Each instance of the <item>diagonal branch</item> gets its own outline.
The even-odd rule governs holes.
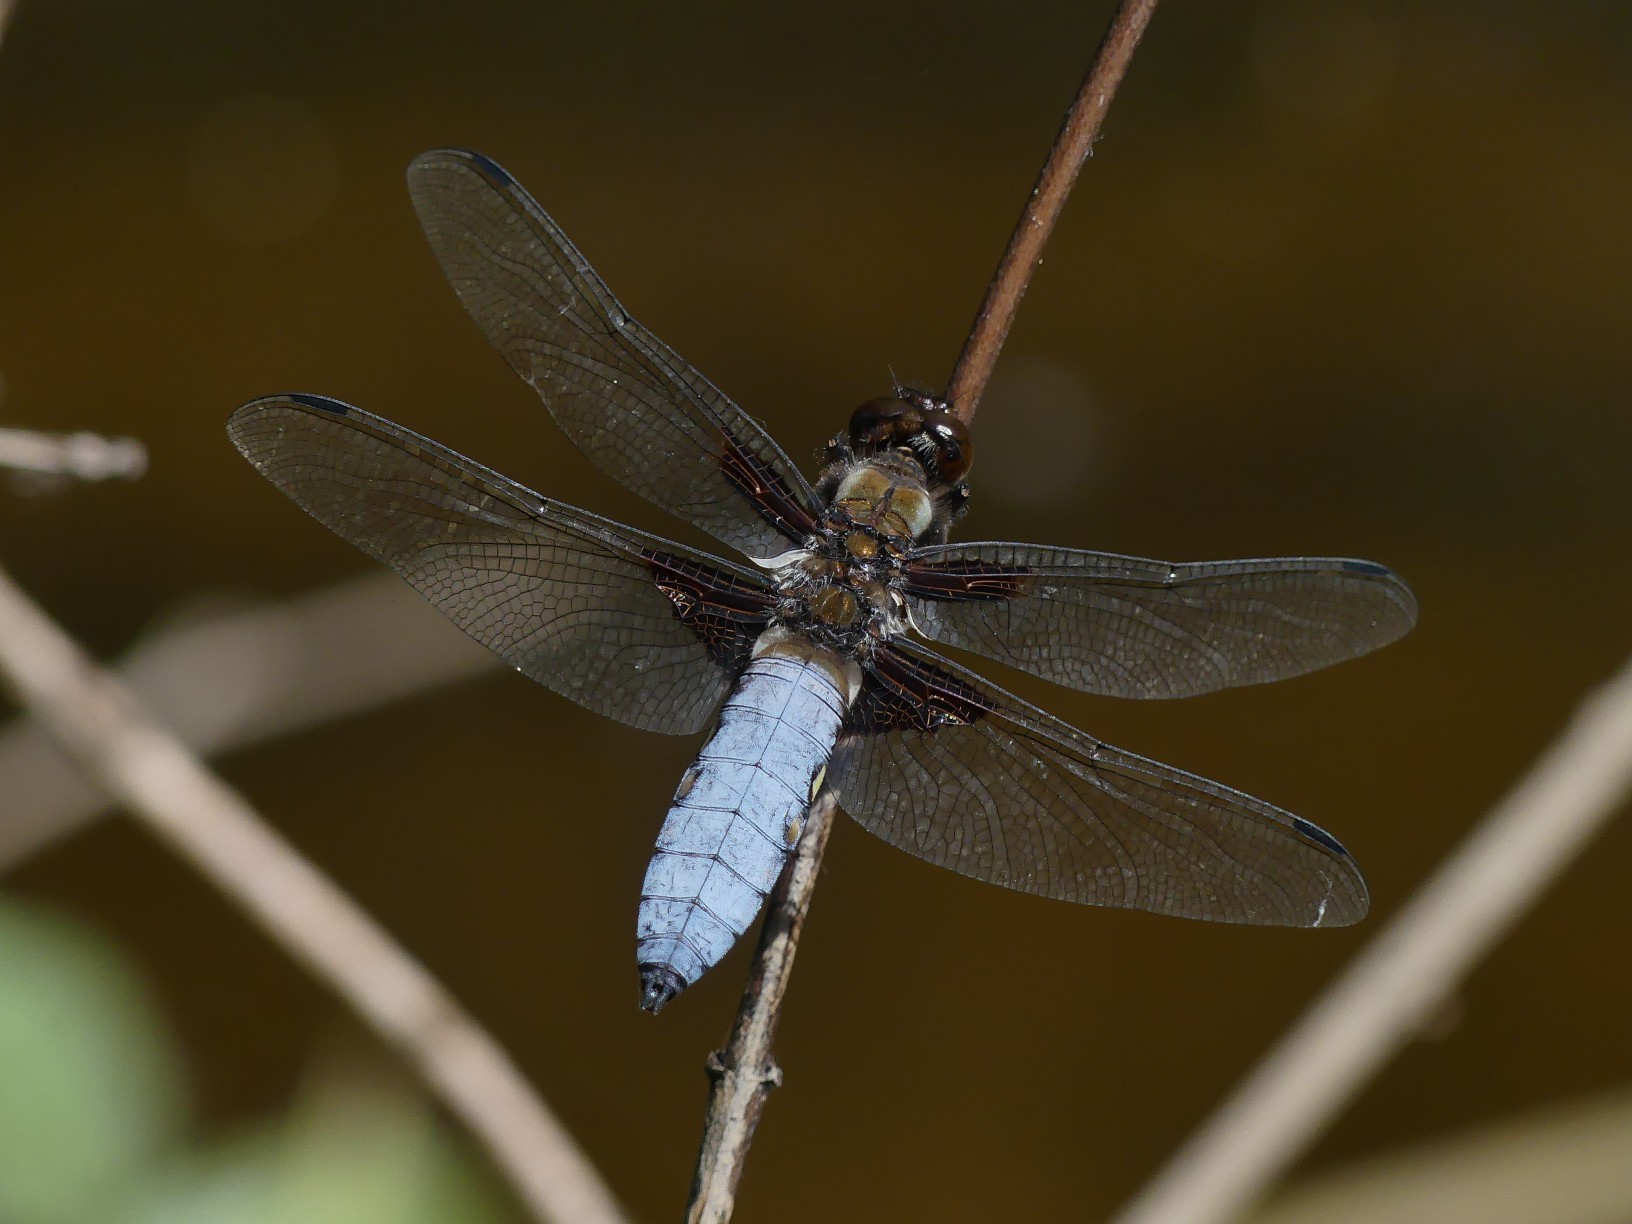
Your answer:
[[[207,770],[116,681],[108,676],[0,570],[0,673],[22,702],[99,784],[239,905],[291,955],[333,988],[375,1031],[403,1055],[473,1131],[536,1217],[564,1224],[620,1224],[625,1219],[610,1193],[562,1124],[531,1091],[505,1054],[434,978],[317,870],[263,823],[240,796]]]
[[[195,754],[205,757],[374,709],[393,701],[497,669],[498,659],[451,626],[394,575],[381,570],[277,602],[249,605],[207,617],[182,615],[140,639],[114,670],[118,679],[150,713]],[[25,714],[0,727],[0,778],[4,781],[6,805],[0,824],[0,875],[108,813],[113,805],[52,743],[38,721]]]
[[[782,1079],[771,1048],[803,923],[811,902],[821,862],[839,805],[828,791],[812,804],[798,848],[772,893],[745,994],[726,1050],[710,1060],[709,1072],[714,1082],[705,1118],[702,1152],[715,1154],[714,1160],[699,1159],[687,1217],[688,1224],[717,1224],[730,1219],[743,1165],[766,1099]]]
[[[1606,1093],[1576,1097],[1361,1158],[1303,1180],[1276,1194],[1269,1205],[1253,1213],[1252,1224],[1369,1224],[1379,1221],[1432,1221],[1436,1224],[1593,1224],[1632,1220],[1632,1160],[1628,1160],[1627,1136],[1632,1135],[1632,1092],[1624,1086]]]
[[[1481,958],[1499,941],[1632,792],[1632,663],[1629,659],[1620,672],[1582,703],[1567,728],[1449,858],[1120,1215],[1115,1224],[1216,1224],[1236,1218],[1307,1148]]]
[[[728,1046],[711,1060],[712,1086],[687,1217],[692,1224],[719,1224],[730,1219],[741,1174],[766,1098],[782,1077],[770,1051],[801,932],[838,802],[825,791],[812,806],[800,845],[769,904],[758,949]],[[964,421],[971,419],[1029,279],[1153,10],[1157,0],[1123,0],[1050,152],[1036,187],[1015,229],[953,375],[949,398]]]
[[[987,291],[953,373],[946,397],[965,424],[972,420],[1029,282],[1068,198],[1083,162],[1090,156],[1107,110],[1156,7],[1157,0],[1122,0],[1090,68],[1056,138]]]

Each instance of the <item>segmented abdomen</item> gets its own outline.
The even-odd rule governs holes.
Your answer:
[[[798,839],[815,779],[829,760],[846,706],[833,673],[818,661],[771,652],[752,660],[722,709],[717,728],[682,781],[657,839],[657,851],[647,869],[637,923],[638,955],[645,1006],[653,1012],[720,960],[756,915]]]

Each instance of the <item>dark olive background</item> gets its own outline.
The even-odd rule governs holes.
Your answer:
[[[1631,644],[1632,12],[1617,3],[1167,3],[1155,21],[1024,308],[977,424],[976,502],[960,537],[1028,538],[1181,559],[1328,552],[1381,559],[1410,578],[1423,604],[1420,629],[1379,656],[1294,682],[1172,704],[1130,705],[1001,678],[1094,734],[1261,794],[1330,828],[1356,852],[1374,888],[1374,919],[1354,930],[1305,932],[1214,927],[1024,898],[929,868],[841,823],[823,874],[778,1045],[788,1082],[770,1105],[744,1184],[744,1220],[1092,1219],[1121,1201],[1467,831]],[[549,208],[634,312],[805,456],[891,377],[942,383],[1043,150],[1101,32],[1110,4],[613,5],[23,0],[0,54],[0,359],[8,424],[138,434],[153,453],[146,480],[0,501],[5,562],[70,629],[107,657],[201,591],[290,595],[359,571],[366,563],[265,486],[226,444],[223,420],[240,401],[280,389],[320,390],[398,419],[553,495],[690,539],[582,461],[464,317],[418,234],[400,179],[416,151],[456,143],[496,156]],[[742,948],[656,1022],[636,1011],[631,929],[640,875],[673,783],[698,745],[622,729],[508,673],[224,759],[222,767],[271,821],[385,922],[492,1027],[641,1217],[674,1218],[690,1174],[704,1093],[703,1058],[725,1035],[746,967]],[[1463,988],[1439,1036],[1405,1051],[1313,1151],[1310,1168],[1620,1082],[1629,1072],[1632,829],[1612,827]],[[148,969],[191,1055],[207,1119],[225,1125],[284,1101],[314,1048],[350,1024],[340,1006],[137,828],[112,820],[31,862],[10,883],[93,916]]]

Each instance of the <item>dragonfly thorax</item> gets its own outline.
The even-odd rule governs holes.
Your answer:
[[[866,653],[873,641],[887,640],[907,627],[905,598],[896,588],[901,560],[912,547],[915,534],[928,526],[932,516],[930,500],[916,471],[875,459],[859,462],[839,480],[819,532],[809,539],[808,547],[776,559],[775,579],[780,598],[775,611],[775,621],[830,649]]]
[[[884,541],[906,548],[918,540],[931,526],[934,515],[933,503],[924,483],[923,471],[915,461],[897,452],[855,463],[840,479],[832,500],[830,521],[840,530],[863,528],[862,540],[881,537]]]
[[[888,638],[905,628],[904,600],[892,587],[897,555],[872,536],[859,530],[821,543],[825,546],[799,555],[777,572],[779,598],[774,621],[830,649],[864,653],[870,641]],[[854,546],[862,555],[850,551]]]

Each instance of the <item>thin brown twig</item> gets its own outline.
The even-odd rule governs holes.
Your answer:
[[[625,1218],[603,1182],[561,1123],[531,1091],[501,1048],[457,1003],[442,985],[316,869],[261,821],[245,800],[206,769],[118,683],[105,673],[0,570],[0,671],[21,700],[99,784],[248,913],[284,949],[335,990],[375,1031],[403,1055],[475,1134],[536,1218],[567,1224],[620,1224]]]
[[[730,1219],[742,1171],[764,1103],[781,1078],[771,1048],[799,938],[815,886],[837,802],[826,791],[813,803],[802,840],[767,908],[761,938],[728,1046],[711,1060],[712,1085],[687,1217],[692,1224],[719,1224]],[[949,398],[966,423],[973,413],[1034,268],[1156,4],[1156,0],[1123,0],[1058,134],[1032,196],[1020,218],[952,376]]]
[[[796,951],[838,805],[830,792],[823,792],[811,806],[799,845],[773,892],[739,1012],[726,1048],[711,1059],[709,1071],[714,1082],[706,1114],[701,1153],[716,1153],[714,1160],[698,1160],[687,1217],[688,1224],[719,1224],[730,1219],[744,1162],[766,1100],[782,1078],[770,1049]]]
[[[1568,726],[1447,860],[1116,1219],[1116,1224],[1215,1224],[1234,1219],[1289,1167],[1412,1034],[1478,960],[1494,946],[1632,793],[1632,663],[1631,658],[1615,676],[1581,704]]]
[[[950,380],[947,396],[954,411],[966,424],[972,420],[1029,282],[1068,198],[1082,164],[1090,154],[1111,101],[1155,9],[1157,0],[1123,0],[1112,20],[1103,41],[1056,138],[986,293]]]

